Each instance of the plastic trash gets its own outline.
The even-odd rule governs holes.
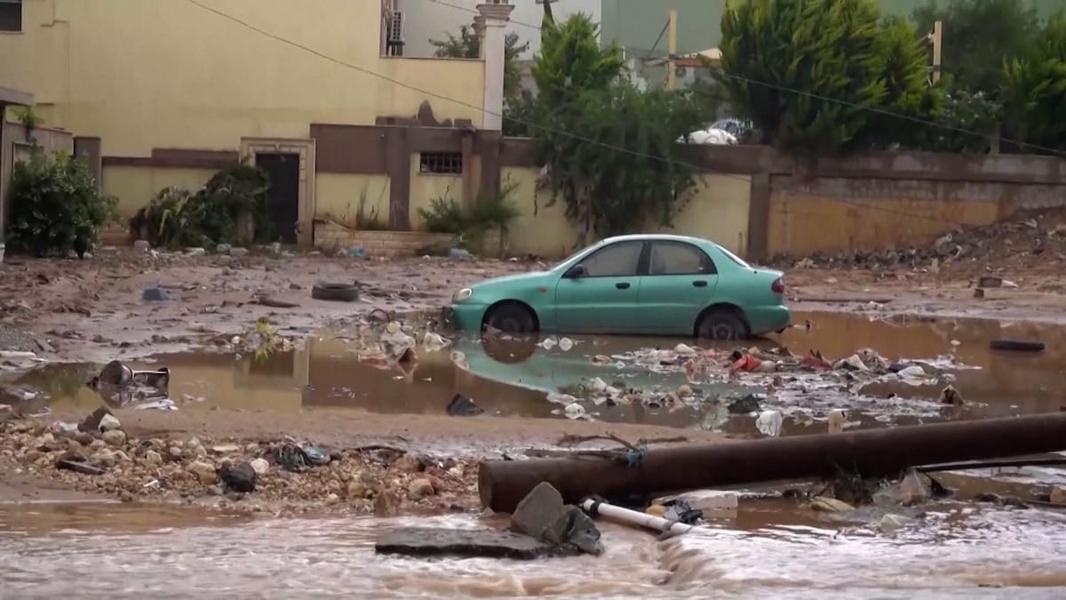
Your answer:
[[[320,447],[312,445],[302,445],[300,449],[308,463],[312,465],[323,465],[328,464],[331,460],[330,454]]]
[[[828,433],[841,433],[844,429],[846,421],[846,416],[844,412],[840,410],[834,410],[829,414],[828,425]]]
[[[448,345],[449,341],[438,334],[430,332],[427,332],[423,339],[423,348],[428,352],[436,352],[441,350]]]
[[[558,345],[558,340],[553,337],[547,337],[537,345],[545,350],[551,350]]]
[[[585,408],[581,405],[575,402],[574,402],[565,406],[564,413],[568,419],[574,420],[586,417],[587,415]]]
[[[681,343],[674,347],[674,352],[679,355],[690,356],[697,354],[697,350],[683,343]]]
[[[761,364],[762,361],[750,354],[745,354],[733,363],[730,368],[730,372],[749,372],[757,370]]]
[[[868,371],[869,369],[859,356],[857,353],[851,356],[840,360],[833,365],[834,369],[842,369],[856,371]]]
[[[574,346],[574,342],[570,338],[564,337],[559,340],[559,347],[563,352],[567,352],[571,350]]]
[[[779,437],[783,423],[783,418],[781,412],[774,410],[767,410],[760,413],[756,421],[756,427],[761,434],[771,437]]]
[[[588,388],[592,391],[596,393],[602,393],[606,391],[609,385],[602,379],[598,377],[594,377],[588,381]]]

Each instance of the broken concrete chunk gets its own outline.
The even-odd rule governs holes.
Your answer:
[[[550,546],[525,535],[506,531],[484,530],[417,528],[392,529],[379,537],[375,545],[375,552],[383,554],[399,554],[424,557],[445,556],[503,558],[529,560],[550,555],[553,551]]]
[[[554,543],[565,538],[565,528],[568,524],[566,508],[561,495],[552,485],[546,482],[538,484],[518,505],[511,517],[511,530],[528,535],[538,540]]]
[[[110,417],[117,422],[110,411],[107,407],[101,406],[94,411],[83,420],[78,426],[79,431],[96,433],[100,431],[100,426],[105,417]]]
[[[568,506],[567,529],[566,538],[562,544],[571,546],[586,554],[599,555],[603,553],[604,549],[601,539],[601,534],[591,517],[579,508],[575,506]]]

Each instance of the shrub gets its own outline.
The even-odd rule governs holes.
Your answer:
[[[151,201],[148,207],[141,210],[130,222],[131,233],[136,237],[147,240],[154,246],[176,246],[180,241],[182,212],[185,204],[191,196],[191,192],[181,187],[168,187],[161,190]]]
[[[51,253],[65,255],[74,249],[81,257],[97,243],[100,228],[115,219],[117,200],[103,195],[97,190],[93,176],[84,164],[62,153],[49,156],[39,149],[34,151],[29,161],[15,165],[11,188],[11,201],[12,211],[8,234],[8,243],[14,251],[30,252],[39,257]]]
[[[419,212],[428,230],[435,233],[449,233],[457,235],[468,249],[480,250],[485,233],[493,229],[499,229],[502,234],[506,234],[511,221],[520,215],[519,210],[508,200],[519,185],[515,182],[508,181],[502,187],[498,194],[491,196],[481,195],[470,209],[465,209],[446,192],[442,197],[432,199],[430,209],[420,209]]]

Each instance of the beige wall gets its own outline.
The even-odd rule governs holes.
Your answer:
[[[118,210],[123,220],[131,217],[141,208],[146,206],[159,191],[167,187],[182,187],[192,192],[199,190],[217,171],[207,169],[158,168],[126,166],[104,166],[102,180],[103,192],[119,198]]]
[[[310,122],[367,124],[384,115],[414,116],[421,102],[429,99],[438,118],[465,118],[481,125],[483,66],[480,60],[429,60],[380,58],[379,46],[380,1],[374,0],[317,0],[311,4],[286,0],[203,0],[209,5],[263,29],[337,59],[437,94],[459,100],[459,104],[412,91],[265,37],[187,2],[170,0],[27,0],[24,4],[24,34],[0,35],[0,82],[33,93],[47,122],[82,135],[102,136],[104,155],[148,156],[153,148],[237,149],[241,137],[308,137]]]
[[[747,236],[749,217],[750,177],[737,175],[704,175],[699,178],[693,195],[673,220],[673,228],[663,228],[651,225],[645,227],[644,232],[673,233],[711,239],[743,255],[747,249]],[[537,191],[535,183],[539,170],[532,168],[505,167],[501,173],[502,188],[510,181],[519,184],[510,199],[521,215],[513,222],[507,237],[507,253],[514,255],[534,254],[553,259],[565,257],[578,247],[578,229],[567,220],[565,213],[565,201],[561,198],[551,205],[551,192],[544,190]]]
[[[316,177],[316,218],[329,219],[352,229],[358,228],[357,216],[361,199],[365,195],[366,199],[364,211],[365,217],[374,217],[379,222],[387,225],[389,220],[390,181],[388,175],[380,175],[324,173],[319,172]]]

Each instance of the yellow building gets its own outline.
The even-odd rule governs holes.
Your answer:
[[[484,102],[498,97],[484,82],[502,82],[502,59],[417,59],[388,56],[393,0],[77,0],[5,0],[0,21],[0,85],[33,94],[35,109],[49,127],[66,129],[87,140],[85,147],[98,154],[103,189],[119,198],[120,212],[128,218],[160,189],[171,184],[198,188],[215,170],[244,158],[263,167],[272,177],[272,201],[281,206],[279,218],[293,218],[301,242],[310,244],[314,217],[352,210],[366,181],[332,179],[324,172],[326,197],[316,190],[317,160],[332,165],[366,149],[355,147],[321,147],[312,134],[312,125],[400,125],[402,129],[429,124],[465,131],[482,129],[486,124]],[[482,30],[501,38],[510,8],[487,6],[484,13]],[[411,211],[401,211],[393,195],[386,217],[397,228],[408,229]],[[373,193],[407,191],[411,185],[388,185],[388,173],[381,172]],[[459,143],[447,158],[463,152]],[[495,40],[485,40],[483,48],[493,48]]]

